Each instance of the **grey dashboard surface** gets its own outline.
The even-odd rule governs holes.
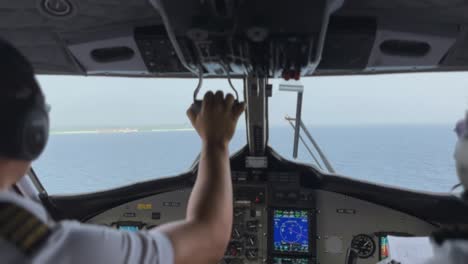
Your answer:
[[[344,263],[347,249],[351,246],[351,242],[354,236],[361,234],[372,236],[377,247],[379,244],[378,238],[374,233],[398,233],[419,236],[427,236],[434,230],[434,226],[424,221],[406,214],[375,204],[343,195],[324,191],[317,191],[317,207],[320,211],[317,220],[317,228],[320,238],[317,242],[318,249],[317,252],[320,263]],[[373,255],[366,259],[359,259],[358,264],[366,264],[377,263],[379,259],[378,247]]]
[[[347,250],[351,246],[351,242],[356,235],[363,234],[372,237],[376,248],[372,255],[367,258],[360,258],[358,264],[378,263],[379,259],[379,238],[375,233],[394,233],[418,236],[427,236],[435,229],[433,225],[414,217],[376,204],[332,192],[317,190],[308,190],[315,195],[316,211],[316,217],[315,221],[317,232],[316,240],[311,242],[312,247],[316,247],[317,257],[317,263],[344,263]],[[108,210],[90,219],[87,223],[118,227],[119,223],[140,223],[143,229],[152,227],[184,218],[191,189],[183,189],[176,191],[168,192],[133,201]],[[243,263],[261,263],[267,260],[267,249],[270,245],[266,238],[269,231],[267,215],[268,202],[264,205],[257,207],[258,224],[261,231],[258,237],[258,257],[253,260],[247,260]],[[247,221],[253,219],[242,218]],[[242,250],[242,254],[247,253]]]

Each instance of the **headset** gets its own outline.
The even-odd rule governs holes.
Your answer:
[[[32,161],[38,158],[43,151],[47,143],[49,134],[49,118],[47,108],[44,97],[41,93],[33,94],[28,100],[7,102],[3,105],[8,107],[1,107],[3,112],[1,115],[7,115],[6,118],[0,118],[3,123],[0,135],[0,156],[5,158]]]
[[[2,58],[0,62],[0,101],[0,157],[10,159],[29,161],[37,159],[44,149],[47,143],[49,135],[49,121],[48,108],[38,83],[34,76],[31,64],[14,47],[7,43],[0,40],[0,54]]]

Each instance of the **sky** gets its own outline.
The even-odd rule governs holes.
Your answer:
[[[303,78],[301,82],[304,87],[303,119],[306,124],[316,126],[422,124],[453,124],[463,116],[468,107],[468,73],[431,73],[328,77],[313,77]],[[97,129],[110,127],[129,128],[169,126],[188,126],[189,122],[185,115],[186,110],[193,100],[193,92],[197,84],[197,79],[156,79],[104,77],[37,76],[48,102],[51,106],[51,125],[53,130]],[[269,99],[270,126],[288,125],[284,119],[286,115],[295,116],[297,95],[291,92],[277,91],[281,80],[270,80],[273,87],[273,97]],[[230,91],[227,80],[205,80],[199,99],[208,90],[219,90]],[[243,95],[242,81],[234,79],[234,86]],[[240,122],[241,127],[245,126],[245,122]]]

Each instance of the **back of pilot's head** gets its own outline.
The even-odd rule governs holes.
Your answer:
[[[34,75],[34,71],[32,66],[26,58],[19,51],[6,41],[0,39],[0,159],[7,159],[27,161],[31,161],[37,158],[43,150],[47,141],[49,125],[48,115],[44,97],[37,81]]]

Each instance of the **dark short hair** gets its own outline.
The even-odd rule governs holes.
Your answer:
[[[7,102],[27,100],[33,97],[39,93],[42,94],[37,80],[35,79],[33,67],[26,57],[11,44],[4,40],[0,39],[0,102],[6,103]]]

